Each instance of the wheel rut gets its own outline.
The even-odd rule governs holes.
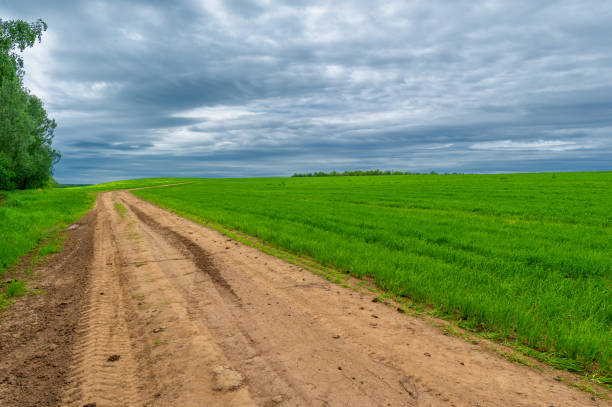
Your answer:
[[[82,313],[78,329],[79,338],[73,350],[73,359],[72,374],[69,378],[70,387],[67,391],[62,404],[68,406],[81,406],[94,403],[101,406],[136,406],[145,404],[145,398],[141,391],[144,380],[139,376],[139,366],[135,359],[128,326],[125,294],[121,286],[119,260],[117,256],[117,244],[111,231],[111,220],[102,200],[98,205],[99,216],[94,234],[94,258],[89,290],[89,301]]]
[[[128,204],[129,208],[137,217],[141,221],[163,237],[188,252],[198,269],[208,274],[213,282],[223,291],[229,296],[236,301],[240,300],[229,284],[224,278],[219,271],[213,264],[211,259],[211,255],[198,245],[186,237],[175,231],[162,226],[151,217],[147,215],[136,207]]]

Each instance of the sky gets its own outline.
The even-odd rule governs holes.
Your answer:
[[[118,1],[0,0],[0,19],[45,20],[49,26],[41,43],[24,52],[26,86],[43,100],[50,116],[58,122],[53,145],[63,154],[54,175],[61,183],[93,183],[122,179],[161,176],[212,177],[288,176],[296,172],[367,169],[479,173],[612,170],[612,2],[507,0],[487,1],[310,1],[240,0]]]

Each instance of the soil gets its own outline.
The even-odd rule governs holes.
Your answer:
[[[60,404],[63,389],[66,385],[66,381],[72,355],[72,347],[77,337],[76,327],[81,317],[81,311],[87,302],[87,290],[93,246],[93,235],[96,213],[92,212],[80,220],[78,227],[73,229],[66,241],[62,253],[50,258],[45,266],[36,270],[41,276],[29,285],[30,291],[41,291],[36,295],[27,295],[16,300],[13,305],[0,314],[0,406],[56,406]],[[16,269],[22,268],[30,259],[25,259]],[[13,274],[9,272],[7,278]]]
[[[72,231],[62,253],[53,258],[34,283],[44,288],[44,294],[24,297],[4,313],[0,322],[0,405],[5,406],[346,406],[597,406],[609,403],[554,379],[558,372],[542,371],[510,362],[484,346],[446,335],[429,320],[407,315],[372,299],[374,295],[347,290],[307,271],[229,239],[219,233],[154,206],[126,192],[100,193],[95,209]],[[127,207],[124,215],[114,209],[115,201]]]

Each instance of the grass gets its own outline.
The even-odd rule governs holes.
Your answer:
[[[605,378],[611,376],[612,338],[612,210],[612,172],[594,173],[522,174],[506,175],[425,175],[386,177],[336,177],[316,178],[210,179],[173,187],[137,190],[134,194],[202,223],[215,224],[255,237],[262,242],[359,277],[370,277],[378,286],[392,294],[434,308],[438,313],[456,321],[460,327],[489,335],[548,361],[554,361],[559,368],[594,373]]]
[[[604,393],[599,392],[594,389],[590,386],[584,381],[582,382],[576,382],[571,385],[581,390],[589,393],[599,398],[608,400],[610,398]]]
[[[6,285],[4,292],[5,298],[12,298],[19,297],[23,296],[26,292],[25,281],[19,281],[13,280]]]
[[[37,263],[43,260],[47,255],[52,254],[59,253],[63,246],[66,236],[62,234],[58,234],[43,244],[38,247],[37,252],[33,259],[32,263]]]
[[[11,266],[23,255],[44,241],[51,237],[84,214],[93,204],[95,196],[78,189],[47,189],[45,190],[36,190],[4,192],[6,197],[0,206],[0,276],[6,268]],[[41,250],[51,252],[54,248],[42,246]]]
[[[0,311],[12,303],[12,299],[25,295],[27,291],[26,286],[24,281],[12,280],[0,286]]]
[[[127,210],[126,210],[125,206],[124,206],[120,203],[115,202],[114,205],[115,210],[117,211],[122,219],[124,219],[126,215]]]

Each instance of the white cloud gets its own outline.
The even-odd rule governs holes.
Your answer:
[[[567,151],[587,148],[591,146],[573,141],[555,140],[516,141],[510,140],[498,140],[500,141],[481,142],[472,144],[469,148],[477,150],[506,151]]]
[[[192,109],[174,114],[173,117],[202,119],[213,121],[222,121],[231,120],[247,116],[255,115],[256,113],[241,107],[229,106],[217,106],[213,107],[203,107]]]
[[[120,30],[124,37],[130,40],[137,41],[141,41],[145,38],[140,33],[136,31],[123,28]]]

